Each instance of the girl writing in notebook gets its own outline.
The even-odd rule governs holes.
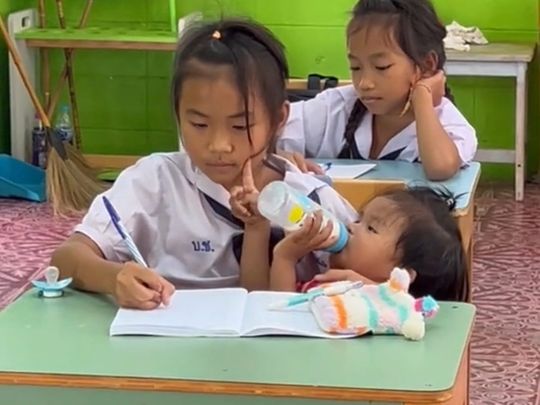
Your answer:
[[[287,124],[278,142],[278,148],[289,153],[283,154],[292,160],[298,160],[299,155],[311,158],[334,158],[421,161],[428,177],[434,180],[443,180],[452,177],[459,168],[472,160],[478,147],[475,131],[453,103],[443,70],[446,59],[443,42],[446,32],[429,0],[359,0],[353,10],[353,16],[347,27],[347,51],[353,85],[325,90],[312,100],[293,103]],[[299,166],[306,166],[300,157]]]
[[[53,253],[52,264],[58,267],[63,277],[73,277],[75,287],[83,290],[112,294],[120,306],[147,309],[155,308],[162,303],[167,304],[175,288],[209,288],[241,285],[249,289],[266,289],[268,285],[270,242],[278,240],[279,235],[273,234],[268,222],[254,214],[252,202],[257,191],[273,180],[283,180],[319,201],[342,220],[348,222],[357,218],[355,211],[327,185],[271,153],[276,141],[276,134],[288,117],[285,84],[289,73],[282,46],[267,29],[254,23],[231,20],[194,26],[183,34],[176,52],[171,90],[172,102],[180,130],[184,152],[151,155],[123,172],[110,190],[104,193],[136,245],[146,266],[132,262],[133,254],[117,231],[101,195],[96,199],[73,235]],[[231,212],[231,193],[236,216]]]
[[[318,268],[314,268],[316,282],[325,282],[347,280],[369,283],[381,283],[387,281],[394,267],[404,268],[410,272],[412,283],[410,287],[411,294],[417,297],[430,295],[439,300],[461,300],[467,293],[464,289],[467,265],[459,230],[452,213],[456,201],[442,192],[436,192],[428,188],[415,188],[407,190],[394,191],[374,198],[364,207],[360,220],[349,225],[349,242],[343,251],[332,255],[325,261],[317,260]],[[270,276],[270,288],[274,290],[293,291],[309,280],[301,278],[294,266],[299,260],[328,245],[331,228],[327,227],[321,231],[321,216],[315,215],[299,230],[291,233],[275,247]]]

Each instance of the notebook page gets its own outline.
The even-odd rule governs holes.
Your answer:
[[[110,335],[132,334],[143,335],[182,336],[237,336],[240,332],[247,295],[247,291],[240,288],[227,288],[223,289],[185,290],[177,290],[173,295],[169,306],[148,311],[125,309],[120,308],[110,327]]]
[[[248,294],[242,330],[242,336],[285,335],[330,338],[343,338],[348,336],[330,335],[321,330],[316,322],[315,318],[310,312],[307,304],[303,304],[283,310],[277,311],[268,309],[270,304],[297,295],[296,293],[276,292],[252,292]]]
[[[333,179],[354,179],[359,177],[374,168],[377,164],[358,164],[348,165],[332,164],[329,169],[326,170],[325,174]],[[327,167],[323,164],[321,166],[324,170]]]

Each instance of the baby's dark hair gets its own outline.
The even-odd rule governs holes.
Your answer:
[[[171,96],[175,114],[179,121],[179,106],[183,83],[189,76],[212,75],[212,67],[219,66],[231,66],[237,87],[243,99],[249,138],[251,143],[250,125],[248,113],[249,109],[249,101],[254,92],[260,97],[266,109],[271,122],[271,129],[276,131],[280,118],[279,113],[283,104],[287,100],[286,83],[289,73],[283,46],[269,30],[261,25],[252,21],[240,19],[225,19],[215,22],[194,23],[183,33],[176,50],[172,77]]]
[[[437,69],[442,70],[446,61],[446,57],[443,40],[446,35],[446,28],[439,20],[435,10],[430,0],[359,0],[353,9],[352,17],[347,28],[347,37],[372,23],[385,24],[391,31],[397,43],[403,52],[419,67],[423,69],[425,58],[431,53],[436,54]],[[353,155],[354,141],[354,135],[366,112],[366,108],[358,98],[354,105],[344,131],[345,146],[340,153],[339,158],[359,158]],[[453,97],[447,85],[445,91],[445,96],[453,101]]]
[[[416,277],[410,287],[411,294],[416,297],[430,295],[439,300],[449,300],[458,301],[465,300],[468,295],[467,274],[468,265],[463,247],[461,234],[452,212],[455,207],[456,200],[447,190],[441,189],[436,190],[426,187],[414,187],[406,190],[394,191],[384,196],[393,202],[404,217],[405,223],[402,233],[397,242],[397,250],[401,259],[399,266],[406,269],[413,269],[416,273]]]

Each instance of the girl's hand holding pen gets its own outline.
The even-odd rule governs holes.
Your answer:
[[[126,262],[117,275],[114,295],[120,307],[147,310],[156,309],[160,304],[168,305],[171,297],[175,290],[173,285],[153,270],[145,267],[133,262]]]

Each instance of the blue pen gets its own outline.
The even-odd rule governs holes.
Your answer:
[[[332,162],[328,162],[323,164],[322,165],[322,169],[325,171],[323,172],[327,172],[331,169],[332,165]]]
[[[353,282],[349,281],[343,281],[341,282],[336,282],[326,287],[320,287],[306,293],[294,296],[290,298],[270,304],[269,309],[272,310],[276,310],[283,309],[301,304],[310,301],[315,298],[323,295],[330,296],[342,294],[352,289],[363,287],[362,281]]]
[[[114,226],[123,240],[131,254],[134,260],[139,264],[145,267],[149,267],[148,266],[135,244],[133,240],[121,222],[121,220],[117,212],[110,202],[104,195],[102,198],[107,211],[109,215]]]

